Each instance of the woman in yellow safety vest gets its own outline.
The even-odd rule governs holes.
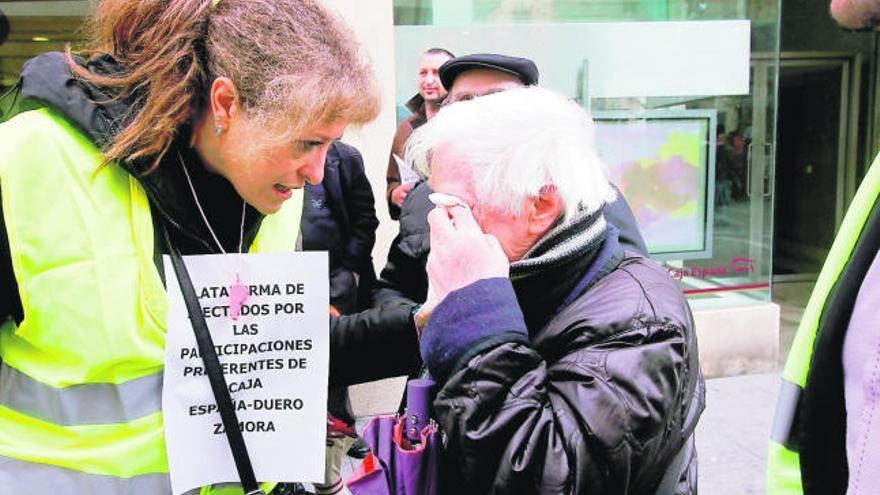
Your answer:
[[[166,239],[183,254],[292,251],[296,244],[304,183],[321,183],[326,150],[350,125],[372,121],[379,109],[375,80],[344,25],[312,0],[103,0],[89,26],[92,39],[89,58],[52,52],[29,60],[15,86],[0,102],[0,194],[3,220],[0,224],[0,393],[0,487],[4,493],[166,494],[171,493],[161,415],[161,392],[167,299],[160,259],[169,249]],[[331,383],[343,384],[408,373],[419,366],[410,306],[402,305],[331,321]],[[240,487],[201,488],[202,493],[241,493]],[[284,494],[284,484],[263,484],[263,490]]]

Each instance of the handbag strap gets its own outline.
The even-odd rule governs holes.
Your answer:
[[[251,462],[232,401],[212,339],[194,290],[192,282],[183,260],[176,247],[171,243],[166,229],[165,236],[175,273],[179,282],[200,353],[202,357],[213,393],[215,398],[237,470],[245,495],[257,495],[264,494],[257,483]]]
[[[685,461],[685,456],[691,450],[694,439],[692,434],[686,441],[667,468],[654,495],[673,495],[681,475],[681,471]]]

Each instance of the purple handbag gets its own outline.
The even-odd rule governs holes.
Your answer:
[[[373,419],[364,430],[363,437],[372,450],[345,485],[353,495],[434,495],[438,494],[439,472],[439,451],[437,427],[428,417],[430,389],[434,382],[430,380],[410,380],[407,385],[407,411],[405,415],[380,416]]]

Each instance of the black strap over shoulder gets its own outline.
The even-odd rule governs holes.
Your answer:
[[[258,495],[263,493],[257,482],[234,407],[211,336],[200,307],[189,275],[184,262],[180,254],[170,241],[166,230],[165,234],[174,270],[180,285],[197,343],[221,417],[228,441],[245,495]]]

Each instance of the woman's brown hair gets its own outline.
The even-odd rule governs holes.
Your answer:
[[[288,139],[309,126],[342,120],[355,124],[367,123],[377,115],[379,106],[378,92],[373,74],[359,52],[359,46],[343,23],[313,0],[132,0],[102,0],[87,28],[90,34],[89,50],[92,54],[109,53],[123,66],[123,73],[106,76],[96,74],[75,63],[68,48],[69,64],[73,73],[87,83],[117,89],[120,98],[133,98],[138,102],[130,123],[118,133],[104,151],[105,162],[148,160],[148,173],[157,167],[181,126],[194,121],[205,107],[210,86],[215,77],[229,77],[235,85],[240,102],[251,120],[269,127],[282,139]]]

